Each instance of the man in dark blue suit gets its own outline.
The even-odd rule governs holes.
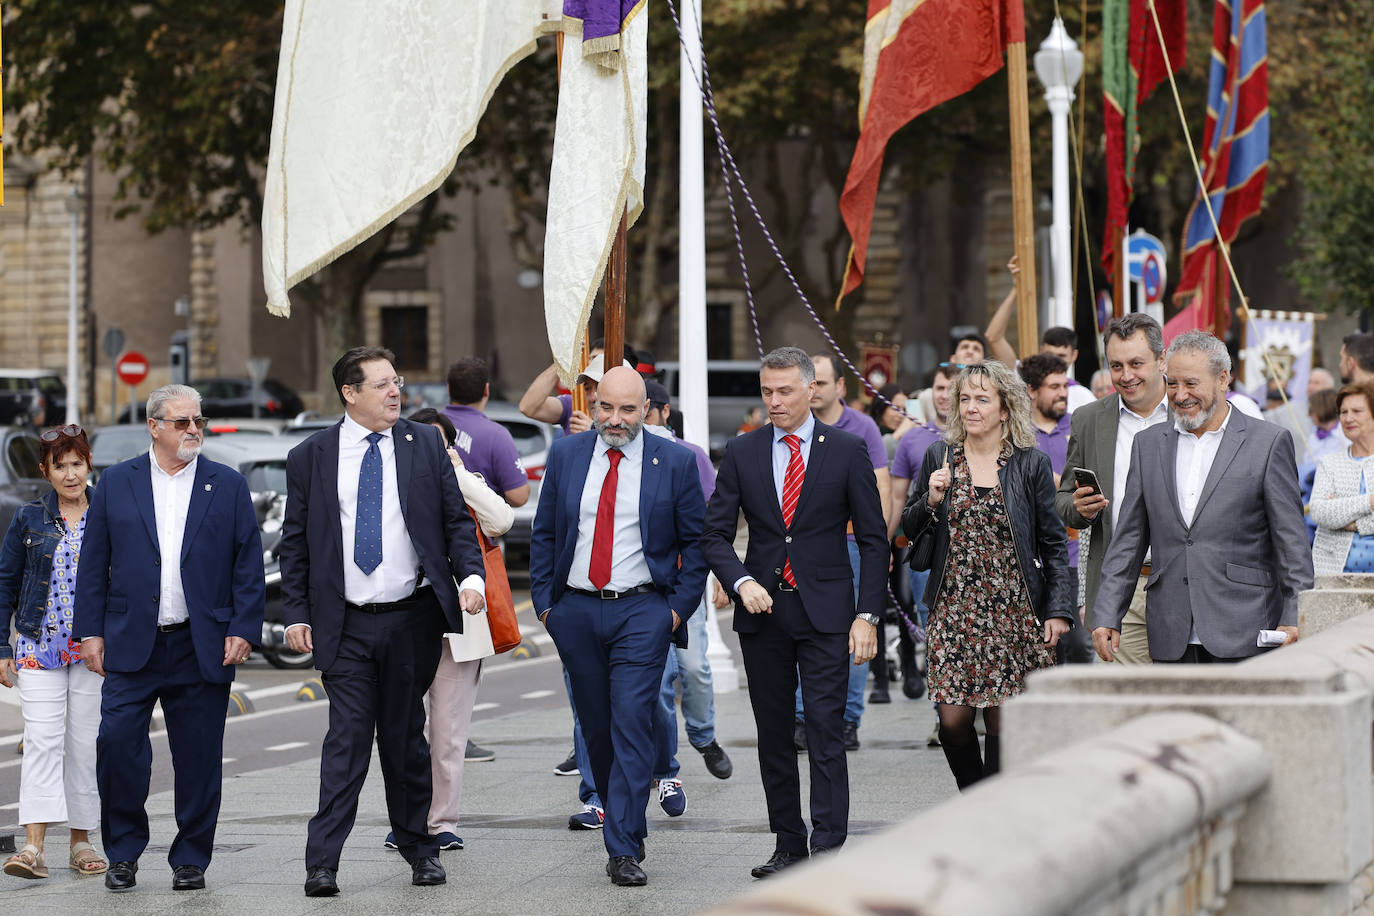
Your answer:
[[[146,803],[153,762],[148,728],[155,702],[161,701],[175,773],[174,792],[178,832],[168,854],[175,890],[204,888],[204,871],[210,861],[221,796],[223,738],[229,691],[236,669],[260,638],[266,594],[261,539],[247,483],[235,469],[199,457],[204,421],[197,391],[181,384],[156,389],[146,403],[152,451],[108,468],[91,498],[76,589],[72,638],[80,639],[85,665],[103,677],[102,716],[97,741],[97,777],[102,803],[101,833],[110,863],[105,884],[115,891],[134,887],[138,859],[150,838]]]
[[[605,871],[618,886],[640,886],[648,881],[641,867],[646,833],[645,797],[653,776],[651,725],[670,642],[686,647],[686,629],[679,626],[699,606],[707,569],[698,544],[705,505],[692,453],[672,442],[641,433],[648,404],[643,380],[633,369],[617,366],[602,376],[593,410],[595,430],[560,439],[550,450],[532,534],[530,565],[532,603],[558,648],[570,676],[574,702],[589,755],[595,787],[605,807],[604,840],[609,857]]]
[[[287,458],[287,506],[279,552],[288,643],[294,651],[312,651],[330,698],[330,719],[321,754],[320,805],[308,828],[305,893],[312,897],[338,894],[337,873],[341,849],[354,823],[376,736],[391,826],[400,852],[411,864],[413,885],[445,884],[436,841],[427,831],[432,785],[423,702],[438,667],[444,632],[463,632],[463,612],[476,613],[484,606],[484,566],[472,521],[437,429],[399,418],[403,379],[396,375],[390,350],[359,346],[342,355],[331,371],[346,417],[292,449]]]
[[[739,635],[758,734],[758,754],[776,852],[767,863],[752,870],[753,877],[764,878],[808,856],[808,833],[801,815],[799,776],[792,735],[794,696],[800,672],[811,774],[811,853],[838,848],[847,837],[849,796],[843,732],[848,658],[864,666],[877,652],[876,625],[885,605],[888,558],[885,525],[871,460],[863,439],[818,422],[809,409],[815,382],[814,364],[803,350],[787,346],[765,355],[760,374],[762,398],[772,424],[731,440],[719,470],[702,537],[703,550],[718,580],[737,597],[734,628]],[[850,523],[861,554],[857,609],[846,543]],[[750,530],[747,556],[742,564],[733,546],[741,509]]]

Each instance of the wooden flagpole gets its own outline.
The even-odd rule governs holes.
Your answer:
[[[1025,42],[1021,41],[1007,45],[1007,54],[1013,202],[1014,248],[1019,264],[1016,286],[1018,300],[1017,317],[1019,355],[1024,358],[1037,353],[1039,344],[1037,312],[1038,308],[1034,232],[1028,102],[1028,74]]]

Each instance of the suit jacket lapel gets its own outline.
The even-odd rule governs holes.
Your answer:
[[[1193,516],[1195,522],[1230,464],[1238,454],[1246,437],[1246,422],[1239,410],[1231,407],[1231,416],[1206,480]]]
[[[582,446],[578,459],[572,462],[564,493],[565,511],[569,520],[569,531],[571,535],[571,543],[575,545],[580,514],[582,497],[589,471],[590,462],[594,456],[597,435],[587,437],[586,444]]]
[[[641,464],[639,512],[641,536],[647,550],[649,532],[651,524],[651,510],[656,500],[657,493],[663,477],[663,470],[659,462],[659,457],[665,444],[657,435],[640,433],[645,438]]]
[[[766,501],[772,508],[772,517],[779,531],[785,530],[781,506],[776,494],[778,490],[773,474],[773,451],[776,446],[774,438],[774,428],[771,424],[763,427],[756,433],[752,434],[757,436],[757,460],[751,462],[753,470],[754,483],[758,493],[766,494]]]
[[[799,496],[794,519],[804,511],[810,495],[819,484],[823,467],[828,451],[828,444],[826,440],[826,434],[831,428],[817,421],[813,429],[813,436],[801,491]]]
[[[1114,492],[1115,452],[1120,420],[1121,403],[1119,394],[1113,394],[1104,402],[1102,422],[1097,424],[1094,432],[1096,456],[1098,460],[1098,480],[1109,499]],[[1108,510],[1104,522],[1106,535],[1109,540],[1111,536],[1112,513]],[[1064,473],[1072,473],[1072,468],[1066,468]]]
[[[403,517],[408,520],[408,503],[409,487],[415,447],[414,436],[401,421],[392,427],[392,436],[399,501]]]
[[[337,505],[339,484],[338,469],[342,421],[329,434],[319,437],[317,448],[317,458],[314,465],[320,478],[321,495],[327,500],[333,500]],[[323,513],[329,527],[330,539],[337,552],[341,566],[343,561],[342,530],[340,514],[336,511],[328,512]]]
[[[1164,479],[1164,488],[1171,508],[1181,527],[1185,529],[1189,527],[1184,521],[1179,507],[1177,477],[1177,455],[1180,432],[1172,426],[1162,440],[1161,453],[1158,463]],[[1144,474],[1144,468],[1139,468],[1138,473]],[[1146,484],[1142,477],[1142,487]]]
[[[160,543],[158,537],[151,481],[151,456],[146,454],[136,459],[133,467],[132,484],[134,500],[154,548],[160,552]]]
[[[188,555],[195,536],[204,518],[209,505],[215,495],[217,473],[207,459],[198,460],[188,508],[188,514],[183,534],[181,558],[184,563]]]

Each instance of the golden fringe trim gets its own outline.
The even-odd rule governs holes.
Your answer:
[[[452,172],[461,153],[475,138],[478,125],[497,88],[512,68],[537,48],[537,36],[517,50],[497,68],[490,83],[485,89],[472,126],[459,141],[451,159],[437,175],[426,181],[366,227],[309,264],[287,275],[285,286],[288,292],[287,301],[284,305],[267,304],[269,313],[281,317],[290,317],[289,290],[337,259],[380,230],[440,186]],[[289,215],[285,160],[286,132],[283,128],[282,186],[282,209],[284,217]],[[283,219],[282,266],[288,265],[289,219]],[[298,26],[296,43],[292,50],[293,79],[288,91],[286,110],[289,124],[291,93],[294,88],[294,62],[300,39],[300,30]],[[305,13],[302,3],[302,19]]]
[[[647,0],[640,0],[623,21],[621,31],[607,36],[582,41],[582,58],[595,64],[603,74],[608,75],[616,73],[623,69],[620,54],[624,51],[622,37],[630,22],[645,9]],[[545,20],[537,30],[539,35],[562,32],[566,35],[581,38],[585,30],[585,21],[568,15],[557,19]]]

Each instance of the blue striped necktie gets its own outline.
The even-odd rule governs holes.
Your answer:
[[[369,444],[361,464],[357,494],[354,557],[354,563],[367,575],[371,575],[382,561],[382,495],[383,487],[382,460],[378,443],[383,437],[382,433],[374,432],[366,436]]]

